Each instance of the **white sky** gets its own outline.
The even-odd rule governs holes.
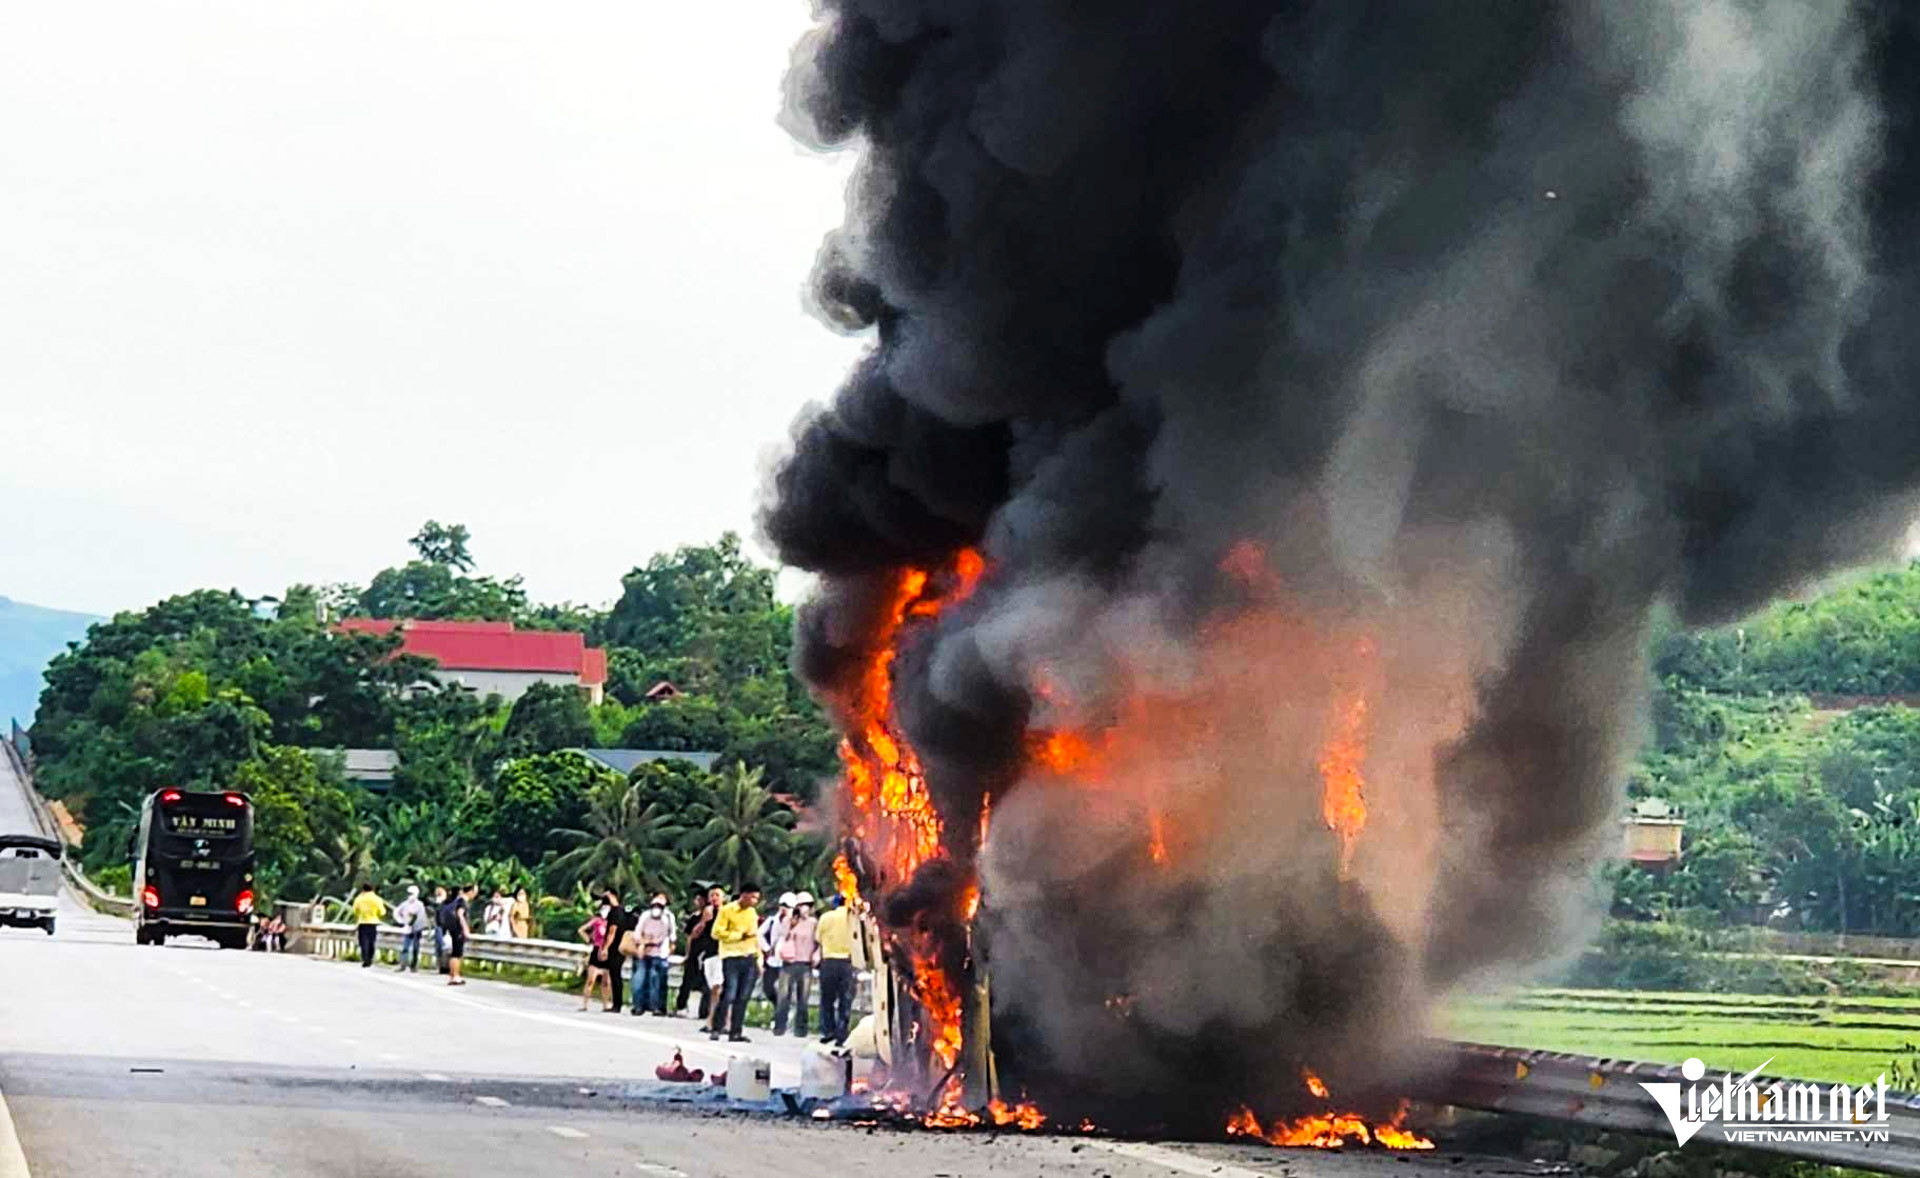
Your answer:
[[[837,221],[850,160],[806,154],[775,125],[788,50],[809,23],[805,0],[754,0],[741,4],[570,3],[61,1],[0,7],[0,595],[102,613],[204,585],[274,594],[290,582],[358,581],[406,556],[405,538],[427,517],[468,525],[482,572],[524,574],[535,599],[604,601],[618,594],[618,575],[659,549],[750,527],[762,473],[802,403],[827,396],[861,348],[806,315],[800,296],[822,233]]]

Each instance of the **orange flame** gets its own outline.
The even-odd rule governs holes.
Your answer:
[[[1364,692],[1348,691],[1336,704],[1335,731],[1322,749],[1318,759],[1318,767],[1322,782],[1322,811],[1325,825],[1338,836],[1340,844],[1340,872],[1343,879],[1349,874],[1357,838],[1366,825],[1368,814],[1364,793],[1365,784],[1362,768],[1366,754],[1366,727],[1368,700]]]
[[[1165,819],[1161,811],[1156,808],[1148,811],[1149,842],[1148,847],[1150,857],[1155,864],[1165,866],[1171,861],[1165,838]]]
[[[850,909],[858,904],[860,896],[857,878],[844,852],[836,856],[832,866],[837,891]]]
[[[1392,1119],[1385,1123],[1372,1123],[1356,1113],[1330,1111],[1305,1116],[1264,1127],[1257,1116],[1244,1104],[1229,1116],[1224,1130],[1229,1137],[1256,1137],[1278,1147],[1302,1147],[1338,1149],[1351,1145],[1376,1145],[1392,1150],[1430,1150],[1436,1147],[1432,1141],[1404,1127],[1410,1106],[1403,1100]],[[1329,1091],[1323,1081],[1310,1070],[1303,1073],[1307,1089],[1315,1098],[1328,1099]]]
[[[1072,775],[1090,767],[1095,760],[1096,748],[1084,734],[1068,729],[1062,729],[1036,734],[1031,749],[1031,757],[1034,762],[1058,774]]]
[[[853,833],[869,846],[892,881],[908,879],[919,866],[941,853],[942,822],[935,808],[916,754],[895,733],[892,710],[892,667],[903,628],[909,618],[933,616],[972,594],[985,570],[985,559],[971,548],[958,551],[938,583],[928,569],[908,568],[899,571],[874,644],[875,652],[843,702],[852,729],[840,747]]]
[[[932,1128],[959,1128],[970,1127],[980,1124],[982,1119],[979,1114],[965,1107],[961,1082],[957,1076],[949,1078],[943,1086],[933,1108],[922,1119],[922,1123]]]
[[[1012,1126],[1024,1131],[1032,1131],[1041,1128],[1047,1121],[1046,1115],[1034,1104],[1024,1101],[1015,1105],[1009,1105],[996,1098],[988,1104],[988,1115],[994,1124],[1000,1126]]]
[[[906,882],[924,863],[947,854],[942,842],[945,829],[916,754],[899,732],[893,712],[893,665],[909,620],[933,617],[973,594],[988,568],[981,553],[967,548],[955,553],[941,569],[907,568],[897,570],[873,640],[872,655],[840,700],[847,734],[840,747],[848,809],[847,827],[871,858],[876,884],[884,889]],[[925,1047],[938,1067],[952,1073],[963,1047],[961,986],[942,969],[938,952],[927,946],[907,944],[912,991],[929,1037]],[[928,1123],[946,1125],[978,1123],[978,1115],[960,1106],[962,1087],[952,1076],[932,1102]],[[835,885],[850,903],[859,898],[859,883],[844,855],[834,862]],[[966,919],[970,920],[979,901],[976,888],[963,900]],[[989,813],[983,805],[979,834],[984,839]]]
[[[929,963],[916,962],[916,975],[913,986],[914,996],[924,1010],[932,1029],[932,1038],[928,1045],[931,1054],[943,1069],[952,1069],[957,1062],[963,1043],[961,998],[945,972]]]

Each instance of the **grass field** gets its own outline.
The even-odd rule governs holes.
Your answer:
[[[1532,990],[1504,998],[1463,1000],[1452,1005],[1439,1029],[1449,1037],[1468,1041],[1556,1050],[1614,1058],[1677,1063],[1691,1055],[1700,1057],[1710,1068],[1747,1072],[1772,1056],[1767,1074],[1856,1084],[1888,1071],[1890,1083],[1913,1088],[1912,1068],[1920,1054],[1920,998],[1809,998],[1603,990]]]

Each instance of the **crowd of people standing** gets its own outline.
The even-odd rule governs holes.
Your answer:
[[[821,1042],[844,1045],[850,1030],[857,975],[855,915],[840,896],[829,896],[821,906],[807,891],[782,893],[772,911],[761,914],[762,893],[757,884],[743,884],[731,901],[718,885],[697,893],[684,919],[675,914],[665,893],[653,893],[645,905],[626,906],[616,888],[601,888],[594,912],[576,931],[589,950],[580,1000],[584,1012],[599,995],[603,1012],[683,1018],[698,995],[697,1017],[711,1038],[746,1043],[745,1020],[753,996],[759,992],[773,1008],[773,1035],[806,1038],[810,1032],[814,976],[819,978],[818,1023]],[[351,904],[363,969],[374,965],[379,928],[390,919],[401,930],[400,972],[418,972],[421,952],[430,935],[438,972],[448,975],[450,985],[463,985],[462,964],[477,912],[481,928],[488,936],[526,938],[532,931],[532,907],[525,887],[509,895],[499,888],[478,911],[478,886],[433,887],[425,898],[419,885],[408,886],[406,899],[390,908],[370,884],[361,884]],[[685,953],[678,996],[669,1004],[669,965],[676,952]]]
[[[437,972],[447,976],[449,985],[465,985],[462,973],[468,939],[472,936],[479,888],[471,883],[454,887],[432,886],[428,900],[419,885],[408,885],[406,899],[390,908],[370,883],[361,883],[350,905],[362,968],[371,968],[376,958],[379,929],[390,918],[399,928],[402,941],[396,971],[418,973],[422,948],[430,935]],[[524,887],[509,898],[498,888],[480,918],[489,935],[526,938],[531,932],[531,905]]]

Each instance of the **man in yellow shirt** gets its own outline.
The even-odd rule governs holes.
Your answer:
[[[757,979],[760,958],[759,921],[755,910],[761,891],[756,884],[744,884],[735,901],[723,905],[713,924],[713,936],[718,944],[723,974],[722,994],[709,1038],[717,1041],[723,1020],[727,1022],[729,1042],[748,1042],[743,1032],[746,1009]]]
[[[854,934],[853,916],[842,897],[835,896],[829,902],[829,910],[819,918],[816,930],[821,991],[821,1041],[826,1044],[843,1045],[850,1031],[850,1022],[855,983],[855,972],[853,960]]]
[[[378,927],[387,915],[387,906],[383,899],[375,892],[371,883],[362,882],[350,907],[357,929],[361,968],[371,968],[376,953]]]

